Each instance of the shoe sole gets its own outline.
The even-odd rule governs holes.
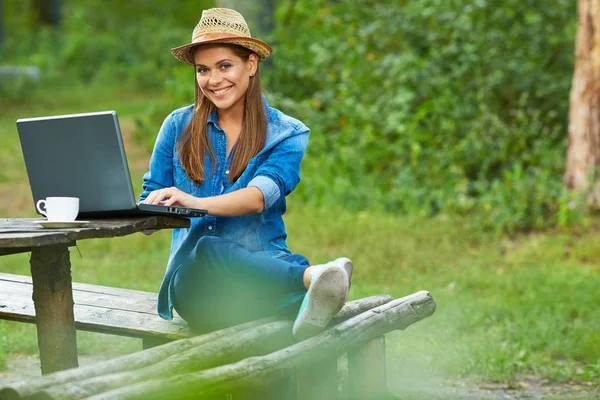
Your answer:
[[[340,258],[340,260],[343,260],[343,267],[345,270],[347,274],[348,278],[348,289],[350,289],[351,285],[351,279],[353,271],[353,264],[351,260],[347,258],[343,257],[344,258]]]
[[[293,328],[293,334],[296,339],[300,340],[304,340],[321,332],[344,305],[346,300],[348,284],[345,272],[340,268],[331,269],[323,272],[311,285],[307,294],[308,298],[308,302],[301,315],[297,318]]]

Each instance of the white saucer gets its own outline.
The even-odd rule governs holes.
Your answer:
[[[41,221],[35,221],[35,222],[40,224],[45,228],[54,228],[52,229],[61,228],[72,228],[79,227],[88,223],[90,222],[88,221],[83,221],[79,220],[75,221],[51,221],[43,220]]]

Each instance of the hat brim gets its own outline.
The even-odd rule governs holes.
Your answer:
[[[272,53],[272,48],[266,43],[254,38],[232,35],[231,37],[206,40],[200,42],[192,43],[173,48],[171,49],[171,53],[180,61],[190,65],[195,65],[193,58],[193,49],[204,44],[224,43],[235,44],[244,47],[254,52],[258,55],[260,61],[262,61],[269,57]]]

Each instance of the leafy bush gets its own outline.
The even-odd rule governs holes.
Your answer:
[[[576,3],[569,0],[540,1],[534,0],[434,0],[375,2],[368,0],[299,0],[279,3],[276,27],[266,40],[274,46],[274,57],[262,66],[271,104],[304,121],[313,131],[303,170],[303,182],[296,194],[312,205],[341,206],[356,210],[366,208],[426,216],[441,212],[471,214],[483,227],[506,231],[570,224],[581,215],[578,201],[562,190],[561,182],[565,159],[569,88],[573,67],[573,51],[576,23]],[[63,0],[65,19],[60,33],[44,28],[34,33],[24,30],[35,18],[25,12],[30,1],[7,0],[9,38],[3,51],[8,59],[40,66],[47,82],[93,81],[126,83],[167,94],[164,104],[149,106],[146,116],[138,120],[138,137],[151,149],[158,126],[169,110],[193,101],[192,71],[169,55],[168,48],[188,40],[190,29],[197,21],[201,8],[213,5],[209,1],[153,2],[109,0],[92,5]],[[16,99],[20,89],[4,90]]]
[[[38,23],[32,0],[6,0],[6,43],[1,49],[2,60],[6,59],[15,64],[33,64],[42,68],[42,78],[48,84],[66,84],[77,81],[90,82],[95,80],[115,85],[127,83],[142,89],[162,89],[177,62],[170,54],[169,49],[188,40],[190,35],[190,27],[197,23],[202,9],[213,6],[214,1],[157,1],[149,2],[141,0],[126,1],[110,0],[89,3],[72,0],[61,0],[63,18],[59,30]]]
[[[348,1],[331,2],[305,0],[279,9],[279,26],[273,34],[277,41],[268,83],[274,92],[288,99],[278,103],[286,111],[301,118],[313,131],[300,191],[305,201],[345,205],[353,208],[376,207],[392,211],[429,215],[439,212],[476,212],[484,226],[507,230],[548,227],[555,224],[562,192],[561,182],[566,142],[566,122],[576,17],[574,1],[558,1],[543,5],[539,1],[453,0],[396,1],[392,3],[360,1],[353,5]]]

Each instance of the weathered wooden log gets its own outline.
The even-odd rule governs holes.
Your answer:
[[[202,398],[216,392],[237,390],[242,387],[251,387],[268,384],[278,377],[273,371],[301,368],[317,364],[349,351],[359,343],[369,341],[393,330],[406,328],[412,324],[433,314],[436,305],[429,292],[421,291],[365,312],[314,337],[265,356],[249,358],[236,363],[210,369],[199,372],[184,374],[169,378],[142,382],[88,398],[91,399],[161,399],[166,397],[175,399]]]
[[[255,329],[267,323],[275,321],[275,317],[251,322],[193,338],[179,340],[146,350],[96,364],[48,375],[41,378],[15,383],[4,388],[0,388],[0,400],[16,400],[24,398],[30,398],[36,393],[48,388],[59,387],[73,382],[82,383],[93,378],[121,372],[139,369],[157,363],[170,357],[206,343],[217,341],[223,338],[228,338],[245,331]],[[390,301],[392,297],[385,295],[377,295],[347,303],[340,312],[343,317],[349,318]]]
[[[366,311],[387,303],[394,300],[393,297],[386,294],[379,294],[346,303],[344,306],[332,320],[330,326],[336,325]]]
[[[163,378],[188,372],[201,370],[238,361],[244,358],[268,353],[294,343],[291,334],[291,321],[280,321],[269,323],[224,337],[218,339],[173,355],[166,359],[146,367],[133,371],[100,376],[84,381],[72,382],[64,385],[52,387],[29,397],[33,400],[45,399],[84,398],[100,393],[154,378]],[[378,302],[387,301],[387,298],[378,298],[365,301],[359,301],[349,306],[350,311],[343,315],[350,315]]]
[[[274,382],[254,388],[250,391],[242,388],[233,393],[233,400],[275,400],[334,399],[338,391],[339,382],[338,365],[338,360],[335,358],[322,363],[318,366],[312,366],[295,370],[279,370],[273,372]],[[332,319],[330,326],[336,325],[367,310],[394,300],[390,295],[380,294],[347,303],[341,311]],[[226,400],[225,397],[212,397],[208,400]]]
[[[264,324],[275,320],[275,318],[267,318],[228,328],[188,339],[182,339],[160,346],[140,352],[130,354],[110,360],[91,365],[46,375],[40,378],[18,382],[0,389],[0,400],[18,400],[29,396],[43,389],[68,383],[81,381],[98,376],[141,368],[156,363],[169,357],[176,353],[225,337],[229,337],[237,332],[255,328]]]
[[[252,329],[248,329],[201,345],[173,355],[161,361],[140,369],[95,377],[88,380],[77,382],[72,382],[62,385],[49,388],[26,398],[33,400],[52,399],[79,399],[88,397],[138,382],[197,371],[239,361],[247,357],[267,354],[293,343],[294,341],[291,333],[292,321],[274,321]]]

